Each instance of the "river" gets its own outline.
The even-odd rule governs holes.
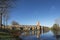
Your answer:
[[[33,31],[23,32],[22,35],[18,36],[21,38],[23,39],[21,40],[60,40],[60,35],[56,35],[53,31],[49,30],[51,31],[41,33],[40,31]]]

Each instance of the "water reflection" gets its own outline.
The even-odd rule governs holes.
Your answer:
[[[39,31],[35,32],[37,33],[36,36],[38,39],[40,36],[41,32]]]
[[[56,40],[60,40],[60,31],[53,31],[54,35],[56,38]]]
[[[30,36],[32,35],[35,36],[33,35],[38,36],[42,33],[39,31],[30,31],[22,33],[22,36]]]
[[[42,31],[37,30],[39,31],[31,31],[22,33],[22,35],[20,37],[24,40],[60,40],[60,32],[58,31],[50,31],[52,30],[48,31],[43,31],[43,33],[40,32]]]
[[[54,36],[53,32],[51,31],[44,33],[40,35],[40,38],[43,40],[56,40],[56,38]]]

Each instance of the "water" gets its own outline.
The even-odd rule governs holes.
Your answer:
[[[60,36],[59,34],[59,38],[57,38],[55,33],[51,31],[46,32],[46,31],[43,33],[42,33],[39,31],[31,31],[27,32],[22,33],[22,35],[18,36],[23,39],[21,40],[60,40]]]

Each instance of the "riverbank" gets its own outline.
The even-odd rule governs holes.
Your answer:
[[[1,32],[0,30],[0,40],[21,40],[23,39],[19,38],[19,35],[21,35],[21,32],[18,30],[12,30],[4,31],[7,29],[4,30],[3,28]]]
[[[22,39],[18,37],[14,37],[14,36],[9,34],[9,33],[4,32],[0,32],[0,40],[22,40]]]

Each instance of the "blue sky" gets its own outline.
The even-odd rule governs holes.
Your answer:
[[[14,20],[18,22],[19,24],[23,24],[27,25],[25,24],[30,25],[36,25],[36,22],[39,21],[42,26],[52,26],[54,23],[55,19],[60,17],[60,0],[20,0],[22,1],[17,1],[15,8],[12,9],[10,13],[12,14],[10,14],[11,16],[9,22],[9,24]]]

